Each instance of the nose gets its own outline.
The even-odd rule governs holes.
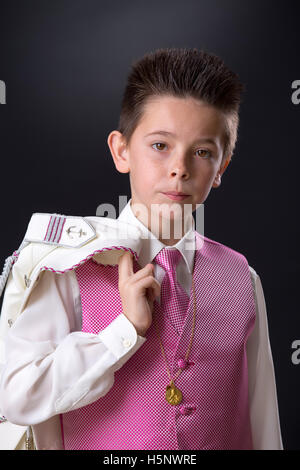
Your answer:
[[[186,158],[180,157],[176,159],[174,159],[171,163],[171,172],[170,172],[172,177],[176,176],[180,179],[188,179],[189,177],[189,173],[185,159]]]

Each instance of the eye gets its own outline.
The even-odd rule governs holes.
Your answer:
[[[210,158],[212,156],[212,152],[206,149],[200,149],[195,152],[202,152],[202,155],[199,155],[203,157]],[[165,144],[161,142],[157,142],[157,143],[152,144],[152,148],[154,146],[161,146],[166,147],[166,144]],[[162,148],[155,148],[160,151],[164,149]]]
[[[200,149],[195,152],[198,152],[204,152],[204,154],[202,153],[202,155],[199,156],[205,157],[205,156],[209,158],[210,158],[212,154],[211,151],[210,151],[206,149]]]
[[[158,143],[154,143],[152,146],[152,147],[156,145],[165,146],[166,144],[159,142]],[[163,149],[159,149],[157,150],[161,150]]]

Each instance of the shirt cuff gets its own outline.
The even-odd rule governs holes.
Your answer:
[[[122,313],[117,316],[104,330],[100,331],[98,335],[106,347],[116,358],[122,365],[143,345],[146,340],[146,337],[139,336],[134,326],[126,316]]]

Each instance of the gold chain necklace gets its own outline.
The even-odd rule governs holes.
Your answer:
[[[183,368],[180,368],[173,380],[172,379],[168,365],[165,353],[156,323],[153,316],[153,321],[158,338],[163,356],[166,363],[167,369],[168,374],[170,379],[170,384],[166,388],[165,398],[169,404],[174,405],[178,405],[182,400],[182,392],[175,386],[174,382],[182,372]],[[194,303],[193,321],[192,332],[190,342],[185,356],[185,360],[187,361],[191,348],[194,335],[195,326],[196,308],[195,286],[194,283],[194,275],[193,273],[192,280]]]

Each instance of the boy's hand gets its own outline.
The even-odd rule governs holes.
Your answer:
[[[151,325],[152,321],[153,304],[155,297],[160,296],[160,284],[153,276],[154,265],[150,263],[135,273],[133,271],[133,256],[130,252],[126,252],[119,258],[119,283],[118,285],[123,308],[123,312],[128,319],[132,322],[140,336],[144,336],[146,332]]]

